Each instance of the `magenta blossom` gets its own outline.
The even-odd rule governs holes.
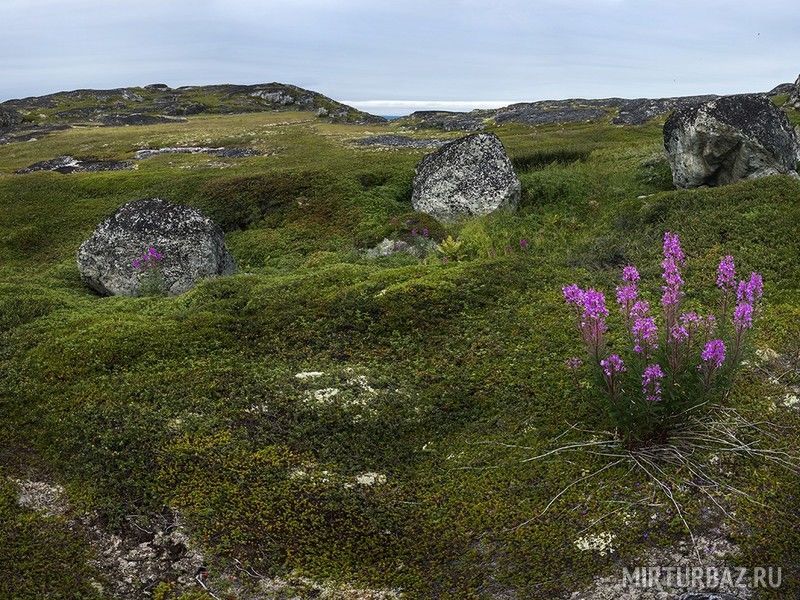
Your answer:
[[[680,240],[678,235],[670,232],[664,232],[663,253],[666,260],[672,260],[679,266],[683,265],[685,257],[680,244]]]
[[[752,328],[753,310],[752,305],[744,302],[737,305],[734,311],[733,319],[737,330],[740,331]]]
[[[623,309],[626,309],[636,301],[638,297],[638,291],[635,284],[625,284],[627,285],[617,286],[616,291],[616,297],[617,301]]]
[[[623,281],[630,283],[636,283],[640,278],[637,268],[633,265],[629,265],[624,267],[622,277]]]
[[[620,356],[614,353],[605,359],[601,360],[600,364],[605,375],[610,378],[615,376],[615,375],[626,371],[624,363]]]
[[[655,321],[652,317],[637,318],[632,327],[632,332],[634,340],[634,352],[648,354],[653,350],[658,348],[657,341],[658,333]]]
[[[714,339],[707,342],[701,354],[701,357],[708,367],[716,369],[721,367],[725,360],[726,348],[722,339]]]
[[[608,315],[608,311],[606,307],[605,296],[603,293],[592,288],[588,288],[583,294],[583,298],[584,318],[599,319]]]
[[[522,250],[527,250],[529,245],[529,244],[528,240],[523,238],[524,239],[521,239],[519,243]]]
[[[661,400],[662,389],[661,388],[661,381],[664,377],[664,372],[658,363],[647,365],[643,372],[642,379],[642,388],[647,400],[651,402],[657,402]]]
[[[726,291],[732,290],[736,286],[735,275],[735,268],[733,256],[727,255],[720,262],[717,271],[717,278],[716,283],[719,288]]]
[[[583,360],[578,357],[570,357],[565,363],[566,367],[571,370],[575,371],[579,369],[583,364]]]
[[[650,309],[648,301],[641,300],[636,302],[633,306],[631,310],[631,317],[635,319],[643,318],[648,314]]]
[[[583,304],[583,299],[585,292],[576,284],[572,284],[562,288],[562,290],[566,303],[578,306]]]
[[[689,338],[689,333],[686,327],[682,325],[676,325],[671,329],[670,333],[672,340],[679,343],[684,341]]]

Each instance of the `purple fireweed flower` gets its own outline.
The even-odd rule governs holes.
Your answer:
[[[584,311],[584,317],[591,319],[601,319],[609,314],[606,307],[605,298],[603,293],[592,288],[588,288],[583,294],[582,300]]]
[[[643,372],[642,379],[642,388],[647,400],[653,402],[661,400],[662,389],[661,388],[661,381],[664,377],[664,373],[659,364],[648,364]]]
[[[600,364],[606,377],[611,378],[618,374],[626,371],[624,363],[621,357],[614,353],[605,359],[601,360]]]
[[[690,311],[692,312],[687,312],[680,315],[680,321],[684,327],[693,328],[698,326],[702,319],[696,312]]]
[[[418,236],[417,235],[417,230],[416,228],[412,228],[411,232],[411,236],[414,237]]]
[[[631,317],[635,319],[643,318],[648,314],[650,309],[648,301],[639,300],[641,301],[636,301],[631,310]]]
[[[720,262],[717,271],[717,278],[716,283],[719,288],[725,291],[731,290],[736,286],[735,275],[735,268],[733,256],[727,255]]]
[[[428,228],[423,228],[422,232],[422,236],[425,238],[428,238],[429,236],[429,232]]]
[[[141,265],[141,260],[137,258],[132,261],[132,265],[135,269],[139,269]]]
[[[752,305],[746,302],[742,302],[736,305],[734,312],[733,320],[738,332],[752,327],[753,309]]]
[[[566,302],[570,304],[578,306],[583,304],[584,290],[576,284],[572,284],[561,288]]]
[[[566,367],[571,370],[575,371],[579,369],[583,364],[583,360],[578,357],[572,357],[567,359],[565,363]]]
[[[637,318],[632,327],[632,332],[634,340],[634,352],[648,354],[650,351],[657,348],[657,327],[652,317]]]
[[[678,266],[682,265],[685,259],[685,256],[680,245],[680,240],[678,235],[670,232],[664,232],[663,252],[665,259],[672,259]]]
[[[689,333],[685,326],[679,325],[674,325],[670,332],[671,339],[679,343],[684,341],[689,338]]]
[[[528,240],[523,238],[522,240],[521,238],[519,243],[522,250],[527,250],[529,245],[529,244]]]
[[[763,295],[763,279],[760,273],[752,272],[749,282],[749,289],[751,297],[753,302],[760,300]]]
[[[637,269],[634,265],[629,265],[623,268],[622,280],[629,283],[634,283],[640,280],[640,276]]]
[[[624,308],[630,307],[638,298],[638,291],[635,284],[630,283],[622,286],[617,286],[616,291],[616,298],[621,307]]]
[[[663,278],[666,285],[662,286],[663,293],[661,303],[666,307],[670,307],[678,304],[682,295],[681,288],[683,281],[678,268],[678,264],[672,257],[667,257],[662,261],[663,273]]]
[[[723,340],[719,339],[714,339],[707,342],[701,354],[702,359],[709,369],[716,369],[721,367],[725,360],[726,349]]]

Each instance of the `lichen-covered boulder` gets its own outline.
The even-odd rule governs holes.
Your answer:
[[[679,108],[669,117],[664,127],[664,143],[672,169],[674,185],[681,188],[724,185],[740,180],[779,174],[797,175],[797,137],[784,112],[778,108],[765,96],[749,95],[725,96],[699,105]]]
[[[134,201],[124,205],[99,225],[91,237],[79,247],[77,261],[82,280],[99,294],[133,296],[142,294],[145,281],[152,283],[150,276],[157,275],[162,292],[175,295],[189,290],[202,278],[233,274],[236,265],[225,245],[224,235],[221,228],[195,208],[173,204],[157,198]]]
[[[503,208],[515,209],[520,199],[521,184],[499,138],[492,133],[476,133],[446,144],[434,152],[424,157],[417,167],[413,185],[412,203],[415,210],[432,216],[441,221],[450,222],[466,217],[484,215]]]

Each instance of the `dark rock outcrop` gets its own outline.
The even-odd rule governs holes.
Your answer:
[[[22,122],[22,115],[15,109],[8,107],[4,107],[0,105],[0,130],[7,129],[16,126]]]
[[[448,140],[415,138],[400,135],[386,134],[366,137],[357,140],[353,143],[360,146],[396,148],[409,148],[418,149],[423,148],[438,147],[446,143]]]
[[[664,125],[664,143],[671,166],[675,185],[682,188],[723,185],[743,179],[749,179],[778,174],[796,174],[798,155],[796,136],[784,112],[777,108],[766,96],[754,95],[726,96],[700,105],[686,107],[676,110]]]
[[[137,261],[152,247],[163,257],[155,267],[164,292],[178,295],[190,289],[202,278],[233,274],[236,265],[226,247],[223,232],[217,225],[194,208],[174,204],[155,198],[131,202],[123,206],[98,226],[92,236],[81,245],[76,257],[82,281],[100,294],[136,296],[142,292],[143,278],[148,274]]]
[[[40,171],[51,171],[66,174],[77,172],[89,172],[108,171],[125,170],[133,168],[133,163],[129,161],[100,160],[88,158],[79,159],[69,156],[62,156],[54,159],[37,162],[28,167],[15,171],[16,174],[25,174]]]
[[[473,111],[469,113],[445,111],[416,111],[406,117],[398,119],[395,122],[402,125],[415,128],[421,128],[439,129],[445,131],[478,131],[485,128],[484,117],[488,115],[487,111]]]
[[[224,158],[243,158],[256,156],[260,156],[261,152],[251,148],[226,148],[222,147],[218,148],[200,147],[166,147],[168,148],[148,149],[143,149],[136,151],[135,158],[139,160],[165,154],[206,154]]]
[[[500,209],[516,207],[520,198],[521,184],[499,138],[492,133],[477,133],[449,142],[434,152],[424,157],[417,167],[413,185],[412,203],[415,210],[430,215],[443,222],[454,221],[464,217],[484,215]]]
[[[794,84],[787,101],[786,106],[800,111],[800,76],[799,76]]]
[[[169,118],[205,113],[226,114],[272,111],[310,111],[329,121],[368,124],[386,122],[382,117],[374,116],[333,100],[321,94],[292,85],[277,83],[267,83],[252,85],[229,85],[187,86],[173,89],[165,84],[152,84],[139,88],[121,88],[105,90],[77,90],[13,100],[0,104],[0,110],[11,109],[22,113],[54,109],[54,114],[45,115],[46,123],[99,123],[103,125],[135,125],[168,122]],[[213,102],[206,103],[208,98],[213,98]]]

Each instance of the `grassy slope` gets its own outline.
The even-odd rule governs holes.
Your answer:
[[[506,126],[496,130],[520,166],[525,200],[518,214],[486,217],[450,231],[462,237],[471,259],[445,265],[398,258],[367,262],[354,251],[402,229],[410,209],[410,181],[421,152],[354,149],[345,139],[391,128],[322,125],[301,113],[192,117],[189,123],[148,127],[72,129],[33,142],[0,146],[0,393],[4,460],[30,445],[59,475],[77,502],[106,511],[111,523],[125,514],[157,510],[164,502],[183,510],[197,537],[220,555],[239,556],[265,572],[299,569],[311,575],[405,589],[413,597],[487,597],[513,588],[523,597],[548,598],[576,588],[616,563],[579,550],[572,544],[581,531],[646,480],[620,467],[603,473],[606,485],[574,486],[544,516],[528,523],[566,483],[599,464],[588,455],[521,464],[572,423],[602,427],[590,394],[575,392],[562,363],[578,349],[559,290],[571,280],[610,288],[622,263],[636,261],[653,295],[658,287],[658,245],[665,228],[681,233],[688,254],[691,289],[708,288],[718,256],[733,252],[741,268],[764,271],[769,304],[758,342],[782,352],[798,351],[800,183],[776,177],[719,189],[674,192],[660,150],[660,127],[621,128],[602,124],[555,127]],[[200,206],[229,229],[228,242],[240,265],[240,275],[204,283],[183,297],[164,299],[96,298],[81,286],[74,260],[75,249],[105,215],[128,200],[155,195]],[[735,471],[740,483],[770,508],[729,500],[739,509],[743,564],[798,564],[797,535],[773,517],[776,508],[797,519],[796,480],[764,465],[750,463]],[[181,144],[256,146],[268,156],[241,160],[172,155],[141,161],[136,172],[11,175],[13,169],[61,154],[126,159],[137,147]],[[652,527],[648,511],[608,518],[598,530],[615,531],[623,565],[654,544],[685,536],[665,504],[665,519]],[[743,376],[730,402],[760,414],[769,403],[770,384],[752,373]],[[342,481],[365,471],[387,474],[385,486],[347,488]],[[326,407],[303,401],[309,389],[340,388],[339,402]],[[781,414],[788,440],[796,445],[797,418]],[[546,164],[548,158],[589,152],[586,161]],[[324,371],[322,379],[304,382],[293,376],[300,371]],[[19,537],[3,533],[0,543],[16,550]],[[531,241],[528,252],[518,251],[522,237]],[[500,448],[487,440],[529,448]]]

